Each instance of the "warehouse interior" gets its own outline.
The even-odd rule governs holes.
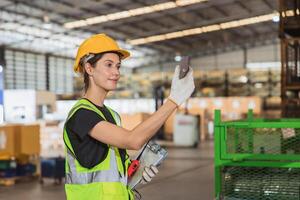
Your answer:
[[[83,95],[84,85],[83,77],[72,70],[78,46],[87,38],[95,34],[104,33],[115,39],[121,48],[128,50],[131,54],[130,58],[124,60],[120,69],[121,75],[116,89],[108,93],[104,103],[119,113],[124,129],[131,130],[147,119],[162,106],[170,94],[173,76],[175,68],[185,56],[189,56],[196,88],[191,97],[169,116],[152,140],[169,153],[158,167],[159,172],[150,183],[137,185],[137,198],[156,200],[168,199],[239,200],[295,200],[300,198],[300,9],[300,0],[294,0],[120,0],[31,0],[0,0],[0,199],[14,199],[35,200],[66,199],[64,188],[65,180],[65,145],[63,137],[64,126],[70,110]],[[140,151],[128,150],[132,160]]]

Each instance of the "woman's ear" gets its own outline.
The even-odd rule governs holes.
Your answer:
[[[92,65],[89,63],[85,63],[84,66],[85,71],[88,75],[92,75],[93,69]]]

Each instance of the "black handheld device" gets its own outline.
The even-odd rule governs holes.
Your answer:
[[[189,70],[190,61],[190,57],[188,56],[183,56],[180,62],[180,68],[179,79],[181,79],[185,77]]]

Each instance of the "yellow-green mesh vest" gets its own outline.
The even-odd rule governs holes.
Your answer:
[[[66,128],[64,128],[64,132],[63,134],[66,152],[66,181],[65,188],[67,200],[130,200],[134,199],[132,191],[127,185],[127,169],[130,163],[129,157],[126,160],[125,165],[125,169],[124,171],[121,158],[117,147],[109,146],[109,151],[106,159],[94,167],[90,169],[81,166],[76,158],[74,151],[69,139]],[[80,99],[73,107],[70,111],[67,120],[68,121],[78,109],[82,108],[94,111],[106,120],[102,112],[86,99]],[[120,116],[114,111],[112,109],[108,108],[112,115],[117,125],[121,126]]]

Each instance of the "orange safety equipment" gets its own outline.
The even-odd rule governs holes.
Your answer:
[[[82,72],[82,69],[80,65],[80,60],[85,56],[91,54],[96,54],[100,53],[109,52],[111,51],[120,53],[121,57],[121,59],[124,59],[130,56],[130,53],[127,51],[119,48],[119,47],[115,40],[105,34],[96,34],[87,39],[79,46],[73,68],[75,72]]]

